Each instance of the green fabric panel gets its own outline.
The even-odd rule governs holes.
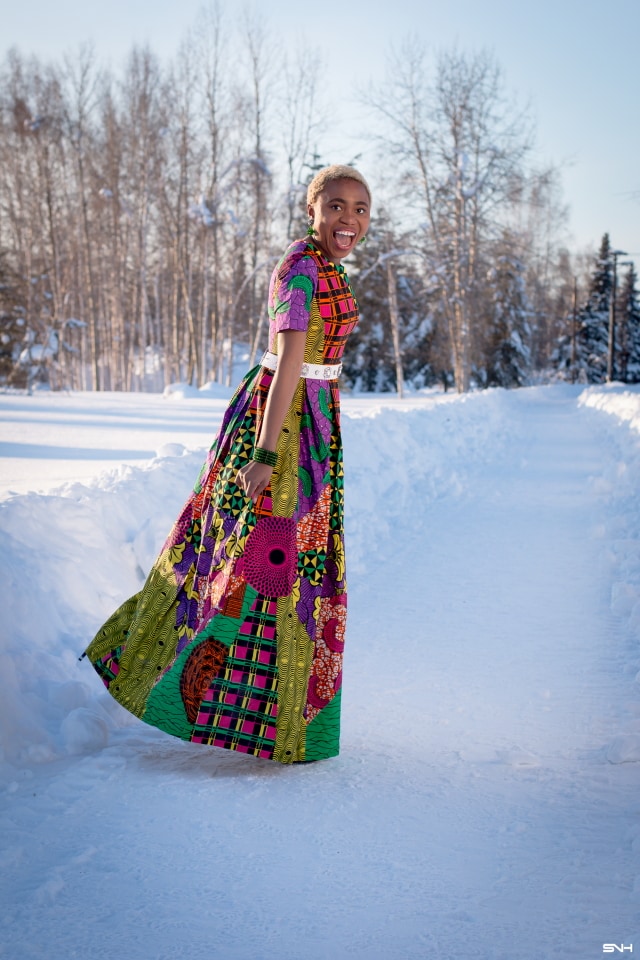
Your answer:
[[[289,289],[302,289],[305,295],[305,308],[308,312],[313,297],[314,289],[312,280],[308,276],[300,274],[293,277],[289,283]]]
[[[175,736],[186,740],[190,739],[193,727],[187,717],[180,691],[180,681],[183,667],[187,658],[193,649],[202,639],[199,635],[180,653],[174,665],[162,678],[150,692],[142,718],[146,722]]]
[[[338,755],[339,751],[341,694],[341,688],[329,703],[307,726],[304,759],[308,761],[326,759]]]
[[[219,614],[212,617],[203,630],[181,651],[172,667],[153,688],[148,697],[142,720],[182,739],[190,740],[194,727],[187,718],[180,690],[180,683],[183,667],[189,655],[198,644],[211,637],[229,646],[234,643],[241,625],[248,613],[258,593],[255,589],[247,585],[240,617],[236,619]]]

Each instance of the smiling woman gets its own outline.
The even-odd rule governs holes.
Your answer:
[[[352,251],[356,243],[365,239],[370,219],[370,195],[368,186],[361,176],[356,179],[348,175],[350,168],[336,165],[321,171],[309,185],[307,196],[310,225],[309,234],[314,237],[319,248],[332,260],[337,263]]]
[[[138,717],[178,737],[288,763],[325,759],[338,754],[343,653],[346,617],[346,576],[343,529],[343,478],[338,381],[346,340],[358,322],[357,304],[341,261],[365,235],[370,219],[370,191],[361,174],[349,167],[333,166],[319,172],[308,188],[309,236],[290,245],[272,275],[269,297],[270,349],[238,387],[198,481],[140,592],[123,604],[101,628],[86,653],[114,697]]]

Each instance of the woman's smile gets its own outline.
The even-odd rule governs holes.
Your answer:
[[[354,231],[338,230],[334,232],[334,236],[337,246],[349,253],[355,241],[356,234]]]

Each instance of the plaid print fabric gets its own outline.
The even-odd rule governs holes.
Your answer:
[[[347,338],[358,322],[358,308],[343,267],[335,265],[316,254],[318,261],[318,284],[316,296],[320,314],[324,322],[324,363],[336,362],[342,358]]]
[[[324,326],[324,338],[321,354],[314,362],[323,363],[334,363],[342,358],[346,342],[358,321],[358,307],[344,267],[327,260],[311,240],[292,243],[275,269],[271,284],[269,317],[271,321],[270,342],[269,350],[276,352],[276,336],[279,331],[288,329],[307,330],[313,304],[317,307]]]
[[[204,696],[192,735],[192,741],[228,748],[266,758],[271,757],[276,736],[277,693],[276,644],[276,600],[258,595],[242,625],[226,660],[223,674],[211,684]]]

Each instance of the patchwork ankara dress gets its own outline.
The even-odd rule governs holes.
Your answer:
[[[273,273],[269,292],[270,352],[241,382],[225,413],[220,430],[195,487],[140,592],[124,603],[99,631],[85,652],[112,695],[137,717],[180,738],[286,762],[322,760],[338,754],[342,668],[346,615],[346,589],[343,526],[343,473],[337,376],[345,342],[358,321],[357,305],[343,267],[330,262],[309,239],[292,243]],[[252,458],[275,368],[278,330],[306,330],[305,364],[277,443],[277,462],[269,485],[254,503],[235,483],[236,472]]]

